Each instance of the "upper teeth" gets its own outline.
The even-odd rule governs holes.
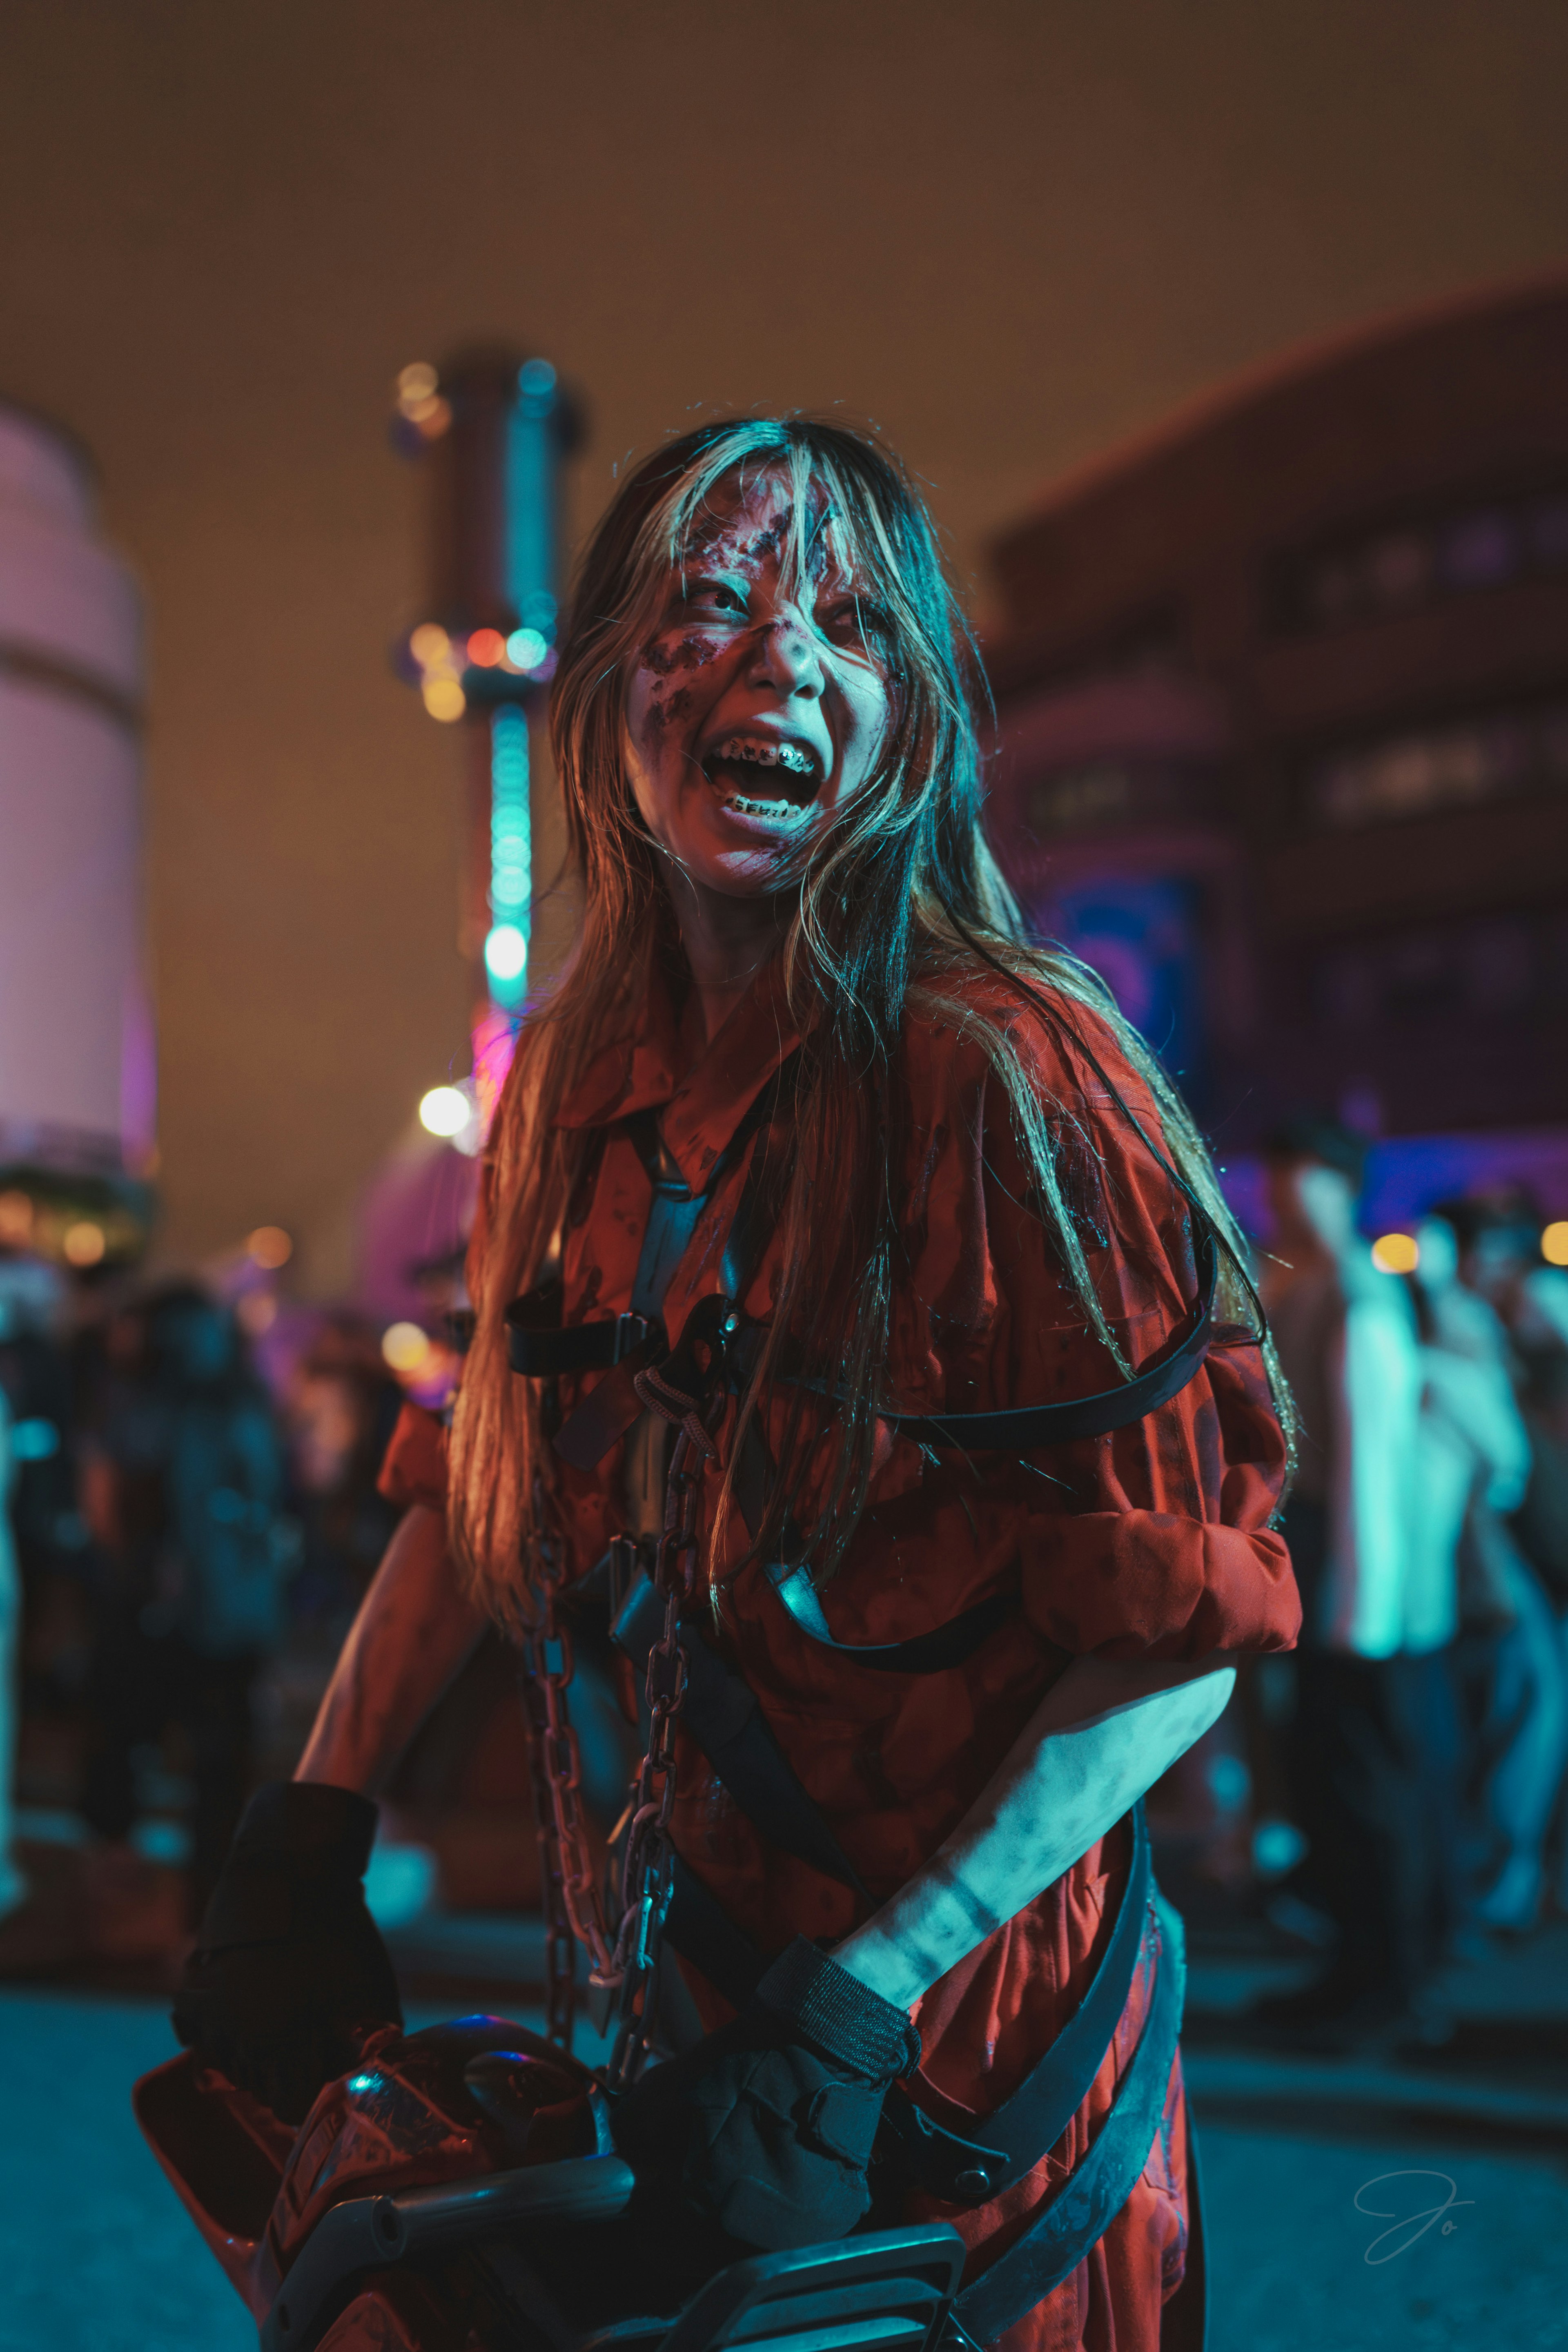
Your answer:
[[[714,755],[717,760],[740,761],[761,766],[781,766],[796,773],[810,775],[816,767],[813,756],[806,748],[790,742],[736,737],[727,740]]]

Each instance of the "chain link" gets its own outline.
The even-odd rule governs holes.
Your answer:
[[[653,2032],[662,1929],[673,1890],[674,1850],[669,1829],[676,1789],[675,1729],[686,1687],[686,1662],[679,1639],[680,1616],[697,1588],[699,1547],[698,1520],[704,1468],[716,1454],[712,1436],[727,1403],[722,1383],[702,1404],[653,1379],[637,1382],[645,1402],[676,1425],[665,1491],[664,1528],[653,1556],[652,1580],[665,1607],[663,1631],[649,1652],[644,1685],[650,1725],[647,1748],[632,1785],[619,1885],[620,1909],[615,1931],[608,1926],[612,1906],[598,1884],[579,1795],[581,1766],[567,1696],[575,1666],[570,1634],[557,1613],[564,1570],[558,1547],[540,1540],[535,1553],[536,1618],[522,1641],[523,1689],[545,1916],[549,2035],[570,2053],[575,2011],[577,1946],[591,1956],[590,1990],[606,2000],[618,1995],[618,2029],[606,2076],[611,2089],[629,2089],[642,2069]]]
[[[650,1718],[648,1746],[635,1779],[622,1870],[622,1911],[614,1962],[621,1974],[619,2030],[607,2074],[612,2089],[627,2090],[638,2077],[653,2034],[662,1932],[673,1889],[674,1848],[668,1830],[676,1791],[675,1729],[686,1688],[686,1662],[678,1636],[681,1613],[696,1591],[700,1546],[697,1524],[704,1467],[716,1454],[711,1434],[725,1407],[723,1391],[709,1398],[706,1419],[693,1402],[678,1423],[667,1475],[664,1526],[653,1561],[653,1582],[664,1605],[664,1627],[648,1654],[644,1692]],[[674,1420],[661,1398],[653,1406]]]
[[[580,1943],[591,1957],[591,1984],[614,1990],[614,1947],[580,1801],[580,1760],[577,1738],[570,1721],[568,1695],[576,1662],[570,1631],[556,1611],[564,1575],[559,1548],[542,1539],[536,1548],[534,1585],[538,1613],[521,1641],[523,1694],[546,1933],[547,2030],[550,2041],[570,2053],[577,1996],[577,1948]]]

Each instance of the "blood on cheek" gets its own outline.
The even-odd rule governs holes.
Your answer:
[[[656,639],[643,647],[639,656],[639,667],[651,682],[647,707],[641,730],[645,746],[656,748],[667,730],[691,714],[695,698],[691,684],[680,682],[682,673],[689,674],[712,663],[720,649],[711,639],[693,635],[673,646]]]

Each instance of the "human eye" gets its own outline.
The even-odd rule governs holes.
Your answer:
[[[890,616],[875,599],[853,591],[831,597],[818,609],[819,627],[832,642],[857,648],[879,657],[886,654],[892,644],[893,633]]]
[[[715,576],[701,576],[685,581],[681,601],[688,611],[726,615],[744,614],[746,608],[746,599],[741,590],[729,581]]]

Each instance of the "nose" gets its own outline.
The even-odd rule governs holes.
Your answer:
[[[786,696],[821,697],[824,688],[824,674],[815,635],[797,612],[782,607],[774,611],[758,628],[749,670],[751,683],[768,686]]]

